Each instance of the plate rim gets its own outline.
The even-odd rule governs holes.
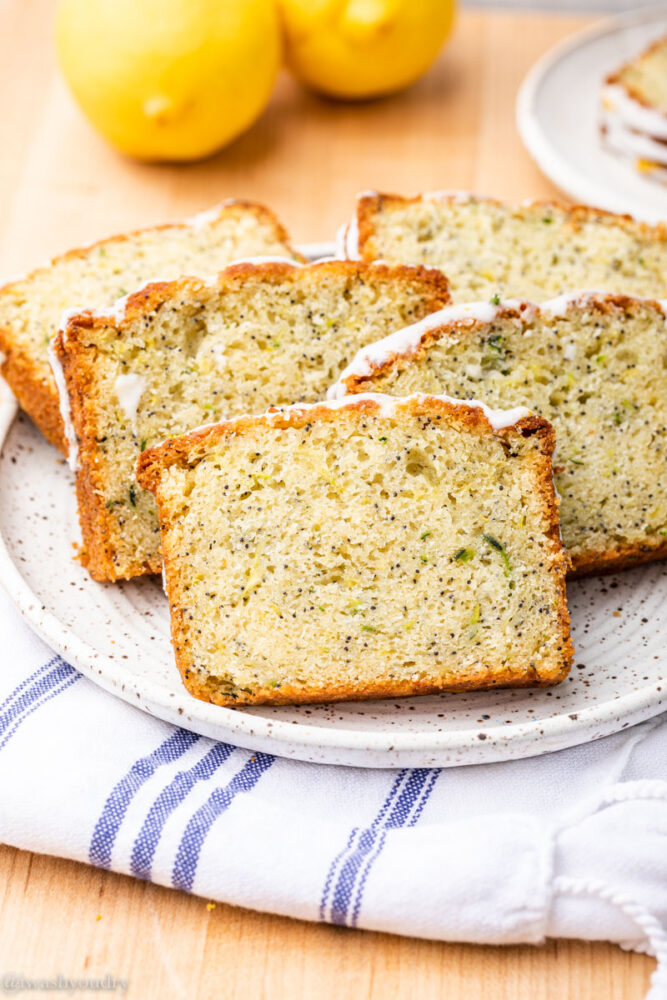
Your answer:
[[[517,129],[524,146],[543,174],[568,196],[585,205],[596,205],[608,211],[620,214],[631,214],[638,218],[650,219],[654,224],[667,216],[667,210],[661,215],[633,210],[624,197],[608,191],[602,198],[595,184],[584,177],[555,151],[538,118],[535,110],[539,88],[551,70],[566,56],[592,41],[630,27],[647,23],[662,16],[667,20],[667,3],[657,3],[599,19],[592,24],[564,38],[549,49],[532,65],[519,86],[515,103],[515,120]]]
[[[495,726],[432,732],[396,732],[339,726],[319,727],[211,704],[194,698],[183,686],[176,693],[126,670],[106,654],[101,653],[61,622],[32,590],[12,558],[0,525],[0,585],[29,626],[47,645],[98,686],[131,705],[165,721],[190,729],[189,723],[200,725],[194,731],[226,730],[231,741],[251,749],[261,743],[280,756],[312,761],[312,751],[337,751],[349,759],[335,762],[339,765],[385,768],[411,766],[400,760],[402,755],[460,753],[462,757],[455,760],[442,759],[424,766],[465,766],[536,756],[596,740],[653,717],[667,707],[667,683],[656,693],[654,682],[616,698],[549,717]],[[0,377],[0,455],[20,408],[6,384]],[[332,243],[303,244],[299,248],[310,260],[320,256]],[[372,758],[373,753],[382,756],[381,762]],[[485,732],[485,741],[479,741],[479,733]],[[465,759],[474,747],[476,753]]]

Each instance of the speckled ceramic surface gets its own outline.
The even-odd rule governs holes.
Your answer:
[[[0,580],[26,619],[48,644],[97,684],[151,714],[203,734],[252,749],[309,761],[370,767],[447,766],[497,761],[540,754],[603,737],[667,709],[667,562],[612,576],[573,582],[568,588],[576,662],[568,679],[554,689],[506,690],[331,705],[229,709],[197,701],[184,690],[174,663],[169,637],[169,612],[159,579],[149,578],[114,585],[95,583],[74,558],[79,536],[73,477],[65,462],[23,416],[0,381]],[[312,259],[331,251],[329,245],[305,248]]]

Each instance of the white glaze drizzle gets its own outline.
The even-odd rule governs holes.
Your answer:
[[[350,220],[345,231],[345,237],[344,254],[347,259],[356,260],[360,260],[359,243],[359,230],[356,212]]]
[[[268,418],[273,417],[277,420],[288,412],[305,412],[322,407],[331,410],[346,408],[353,408],[361,401],[371,402],[377,406],[381,417],[392,417],[410,401],[426,402],[432,399],[450,404],[459,408],[473,408],[482,410],[494,432],[512,426],[525,417],[530,416],[530,410],[523,406],[519,406],[509,409],[494,409],[477,400],[464,400],[448,396],[444,394],[432,395],[421,393],[412,394],[406,397],[397,397],[382,393],[362,393],[355,395],[349,395],[330,400],[307,404],[293,404],[275,411],[269,411],[264,415]]]
[[[141,287],[129,293],[107,306],[90,309],[79,307],[66,310],[61,317],[61,329],[65,331],[70,320],[84,312],[89,315],[106,321],[118,327],[126,317],[128,301],[131,297],[144,291],[152,284],[174,284],[182,280],[181,278],[163,278],[156,276],[145,282]],[[276,263],[283,264],[293,268],[316,267],[320,265],[340,261],[340,257],[329,257],[310,262],[303,262],[279,255],[258,255],[234,259],[219,271],[205,277],[189,276],[191,280],[201,282],[208,287],[216,287],[223,272],[232,267],[245,264],[260,267],[265,264]],[[415,269],[420,268],[439,272],[439,268],[428,265],[402,265]],[[383,261],[373,261],[369,266],[381,265]]]
[[[232,426],[257,417],[270,424],[276,424],[289,413],[305,413],[322,408],[333,410],[348,408],[355,409],[360,402],[367,401],[376,405],[379,417],[388,418],[396,416],[398,410],[413,401],[424,402],[432,400],[447,403],[459,409],[481,409],[494,433],[517,424],[521,420],[531,415],[531,411],[522,405],[509,409],[494,409],[477,400],[462,400],[442,394],[434,395],[417,393],[404,397],[396,397],[380,393],[361,393],[356,395],[348,395],[338,399],[308,403],[298,403],[278,408],[271,408],[263,414],[242,414],[221,422]],[[187,436],[219,425],[219,423],[210,422],[189,430]]]
[[[50,342],[48,348],[48,358],[58,393],[60,411],[64,427],[65,437],[68,447],[68,453],[67,458],[70,469],[76,473],[78,466],[78,440],[72,420],[70,402],[63,367],[55,351],[54,338]]]
[[[495,319],[503,304],[497,306],[487,302],[477,302],[446,307],[405,328],[395,331],[384,338],[361,349],[341,374],[338,382],[328,389],[327,399],[337,399],[346,393],[344,382],[348,377],[369,375],[378,367],[384,364],[395,354],[409,354],[417,348],[424,334],[433,329],[458,323],[472,324],[476,322],[489,323]],[[510,300],[513,309],[523,304]]]
[[[359,350],[351,362],[341,373],[338,380],[327,390],[327,400],[334,401],[345,397],[347,393],[347,380],[353,377],[366,377],[386,364],[392,357],[410,355],[417,350],[425,333],[436,328],[450,328],[463,324],[468,327],[474,323],[492,323],[500,314],[509,311],[518,311],[523,322],[532,323],[541,315],[553,318],[564,318],[573,307],[584,308],[597,300],[613,297],[613,293],[593,290],[578,290],[566,293],[540,304],[514,299],[502,300],[496,305],[486,302],[462,304],[446,307],[405,328],[395,331],[384,338]],[[658,300],[634,296],[634,301],[657,304],[667,320],[667,299]],[[570,350],[567,344],[562,353],[567,360],[572,360],[565,352]],[[524,336],[528,336],[531,331],[524,331]]]
[[[336,255],[339,259],[360,260],[359,247],[359,233],[357,212],[355,211],[349,222],[343,224],[338,230],[336,236]],[[375,190],[371,189],[367,189],[357,193],[356,198],[357,202],[366,197],[374,197],[379,193]]]
[[[600,290],[574,290],[560,295],[544,302],[538,307],[537,312],[555,318],[563,318],[573,306],[584,307],[599,298],[604,298],[614,293],[607,292]]]
[[[67,339],[67,333],[70,322],[86,311],[86,307],[73,307],[66,310],[61,314],[59,325],[59,332],[62,332],[64,339]]]
[[[196,231],[199,231],[208,227],[219,219],[223,207],[235,204],[235,199],[228,199],[209,209],[204,210],[190,217],[183,220],[184,224]]]
[[[337,230],[335,238],[335,258],[341,260],[346,260],[346,243],[347,229],[349,224],[346,222],[341,224]]]
[[[167,278],[153,277],[137,289],[118,299],[109,306],[85,311],[86,313],[100,319],[107,320],[118,327],[126,317],[127,305],[130,297],[146,290],[152,284],[174,284],[182,280],[182,278]],[[280,263],[289,265],[293,267],[304,267],[302,263],[286,257],[269,255],[240,258],[230,262],[219,272],[203,277],[192,275],[191,280],[201,282],[208,287],[215,286],[218,282],[220,273],[228,268],[238,264],[249,264],[256,266],[268,263]],[[81,309],[67,310],[64,316],[70,318],[80,313]]]
[[[442,394],[433,395],[422,393],[415,393],[408,396],[399,397],[381,393],[361,393],[354,395],[348,395],[335,399],[310,403],[297,403],[278,408],[272,408],[261,414],[243,414],[221,421],[227,425],[234,425],[259,416],[265,422],[275,424],[291,413],[306,413],[323,408],[331,411],[346,408],[353,409],[361,402],[369,402],[375,405],[379,416],[386,418],[395,417],[398,411],[412,401],[423,403],[432,400],[447,403],[460,409],[481,409],[494,432],[513,426],[522,419],[531,415],[531,411],[522,405],[507,409],[492,409],[479,400],[460,399]],[[217,426],[217,423],[207,423],[188,432],[188,436],[195,432]]]
[[[604,141],[615,150],[629,157],[635,157],[667,166],[667,145],[633,129],[624,124],[620,118],[612,113],[607,112],[602,117],[602,123],[604,127]]]
[[[660,139],[667,139],[667,115],[657,109],[646,107],[632,97],[621,84],[603,84],[601,92],[601,100],[603,108],[608,111],[615,111],[629,128]]]
[[[115,391],[121,408],[130,422],[135,433],[137,429],[137,412],[140,400],[147,387],[146,378],[136,373],[120,374],[115,381]]]
[[[130,296],[135,293],[130,293],[118,299],[109,307],[91,310],[91,315],[97,318],[108,320],[115,325],[119,325],[125,317],[128,303]],[[148,284],[155,283],[150,281]]]

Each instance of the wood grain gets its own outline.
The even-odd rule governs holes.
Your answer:
[[[607,945],[565,941],[551,942],[543,947],[484,948],[424,941],[300,922],[220,905],[208,910],[205,900],[71,862],[0,847],[0,869],[3,885],[0,918],[0,974],[11,971],[32,976],[112,976],[129,980],[128,997],[199,1000],[297,1000],[353,1000],[530,1000],[639,1000],[648,988],[652,960]]]
[[[89,129],[70,99],[57,73],[51,44],[53,0],[0,0],[0,87],[4,98],[0,114],[0,274],[10,276],[61,250],[130,227],[191,214],[226,196],[243,196],[265,201],[276,209],[298,241],[329,239],[351,210],[354,192],[365,187],[402,191],[463,186],[503,197],[551,196],[555,193],[522,149],[514,125],[514,99],[519,81],[536,56],[584,22],[570,17],[470,12],[461,15],[454,37],[436,67],[412,90],[392,99],[354,106],[315,99],[284,75],[264,116],[250,132],[209,161],[186,167],[140,165],[119,157]],[[313,925],[219,905],[209,910],[203,900],[67,861],[0,847],[0,971],[34,976],[114,976],[128,979],[131,998],[200,998],[288,1000],[292,998],[398,1000],[637,1000],[646,992],[653,961],[603,944],[552,942],[542,948],[486,948],[436,943]]]

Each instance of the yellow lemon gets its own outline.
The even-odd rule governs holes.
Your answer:
[[[320,92],[335,97],[357,99],[379,96],[401,89],[414,82],[433,62],[451,29],[456,0],[323,0],[279,0],[283,21],[289,67],[302,82]]]
[[[267,104],[281,62],[281,35],[277,10],[272,0],[61,0],[57,13],[56,38],[61,67],[74,96],[94,127],[123,152],[143,160],[191,160],[206,156],[236,137],[253,123]]]

